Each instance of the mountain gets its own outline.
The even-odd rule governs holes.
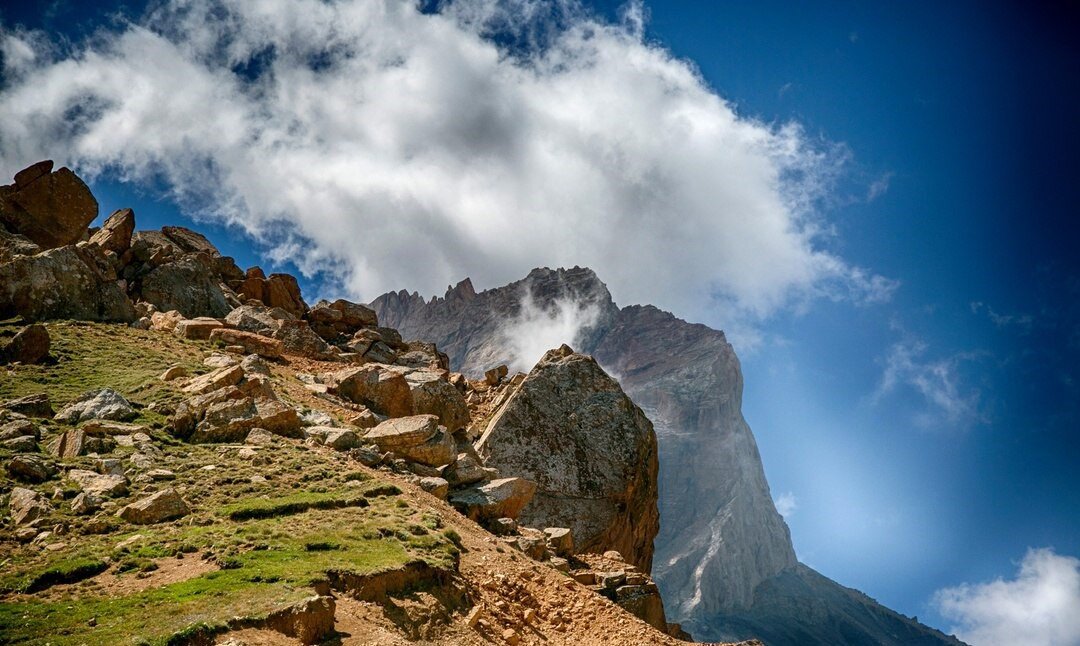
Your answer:
[[[382,322],[409,337],[435,342],[450,358],[451,368],[476,376],[499,364],[512,362],[520,335],[533,329],[521,323],[560,311],[578,312],[584,324],[573,343],[579,351],[594,355],[605,369],[618,377],[624,390],[652,421],[658,440],[660,531],[656,538],[653,568],[670,620],[681,622],[694,636],[707,639],[765,637],[769,644],[958,644],[955,640],[904,617],[798,563],[787,526],[773,504],[754,437],[741,412],[743,380],[738,359],[721,331],[683,321],[652,306],[617,307],[604,283],[589,268],[535,269],[519,282],[477,293],[468,278],[431,300],[403,290],[382,295],[371,304]]]

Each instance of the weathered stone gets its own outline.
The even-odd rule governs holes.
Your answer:
[[[419,415],[388,419],[381,423],[368,432],[363,439],[375,443],[381,450],[399,453],[406,449],[425,443],[438,433],[438,419],[433,415]]]
[[[81,424],[80,429],[90,435],[103,436],[130,435],[147,432],[148,428],[142,425],[130,423],[98,419],[94,419]]]
[[[19,316],[32,321],[52,319],[66,319],[129,322],[135,320],[134,309],[98,247],[85,244],[77,246],[71,245],[45,251],[33,256],[17,256],[6,262],[0,264],[0,319]]]
[[[13,523],[17,526],[25,525],[30,526],[35,526],[51,513],[53,509],[47,498],[42,494],[32,490],[20,487],[14,487],[11,491],[9,498],[9,513]]]
[[[50,398],[47,393],[38,393],[6,401],[0,404],[0,408],[31,417],[44,418],[50,418],[54,416],[54,412],[52,408]]]
[[[0,349],[0,364],[19,362],[25,364],[35,364],[44,361],[48,356],[51,342],[49,334],[45,326],[40,324],[33,324],[21,330],[5,344]]]
[[[413,414],[411,389],[408,382],[401,372],[382,365],[372,364],[342,371],[334,375],[332,392],[355,403],[362,404],[377,413],[393,417],[409,416]]]
[[[272,334],[273,338],[281,340],[286,353],[319,360],[331,360],[335,357],[326,341],[310,329],[307,321],[299,320],[283,320]]]
[[[56,472],[55,466],[39,456],[33,455],[16,455],[6,464],[6,469],[11,476],[17,480],[30,483],[41,483],[52,477]]]
[[[195,443],[218,442],[233,442],[242,440],[253,427],[260,426],[258,410],[253,399],[245,397],[241,399],[227,399],[213,403],[206,407],[193,432],[187,439]]]
[[[258,446],[268,446],[272,445],[277,441],[276,436],[265,429],[261,428],[253,428],[249,432],[244,441],[246,444]]]
[[[209,373],[195,377],[184,386],[182,390],[187,393],[196,394],[203,394],[226,387],[235,386],[244,378],[244,372],[240,365],[228,366]]]
[[[543,530],[552,549],[558,556],[567,558],[575,554],[572,530],[568,528],[560,528],[550,527]]]
[[[204,366],[216,369],[240,364],[242,361],[232,354],[214,352],[203,360]],[[249,372],[246,368],[245,373]]]
[[[95,472],[81,469],[73,469],[67,472],[67,478],[79,485],[82,490],[89,494],[104,497],[119,497],[127,495],[127,480],[123,475],[99,474]]]
[[[92,513],[101,507],[101,499],[85,492],[81,492],[71,502],[71,511],[77,515],[87,515]]]
[[[280,401],[263,399],[256,401],[257,420],[256,425],[280,436],[292,438],[298,438],[302,436],[302,425],[296,409]]]
[[[191,512],[176,490],[170,487],[123,507],[117,514],[126,521],[138,524],[152,524],[181,517]]]
[[[7,440],[19,437],[30,436],[36,440],[40,439],[40,429],[30,419],[22,418],[17,418],[0,425],[0,440]]]
[[[17,452],[32,452],[37,451],[37,442],[33,436],[20,436],[4,440],[0,440],[0,446],[10,451]]]
[[[493,418],[476,447],[486,464],[498,468],[502,473],[521,476],[537,483],[536,495],[522,513],[522,522],[535,526],[570,527],[579,551],[596,552],[617,548],[629,561],[647,570],[651,565],[653,542],[659,526],[657,507],[657,447],[652,425],[641,410],[623,393],[618,383],[604,372],[594,359],[565,347],[547,352]]]
[[[487,477],[482,463],[472,454],[464,452],[457,455],[457,459],[453,462],[444,470],[443,475],[451,485],[455,487],[472,484],[483,480]]]
[[[186,377],[189,373],[187,368],[182,365],[173,365],[168,368],[159,376],[159,380],[167,382]]]
[[[424,477],[420,481],[419,486],[428,493],[440,499],[445,499],[449,490],[449,483],[444,479],[440,477]]]
[[[131,237],[135,227],[135,218],[133,210],[129,208],[115,210],[104,222],[102,227],[90,238],[90,242],[106,250],[122,255],[131,247]]]
[[[151,323],[150,329],[158,331],[170,332],[174,332],[181,321],[186,320],[182,314],[176,310],[172,310],[167,312],[156,311],[150,314]]]
[[[485,372],[485,380],[488,385],[495,386],[499,384],[508,375],[508,367],[505,365],[500,365],[495,368],[490,369]]]
[[[85,235],[88,225],[97,217],[98,205],[88,187],[67,167],[50,173],[51,162],[42,162],[21,171],[16,176],[16,182],[0,191],[0,223],[13,232],[23,235],[42,247],[48,249],[73,244]]]
[[[51,454],[55,457],[63,459],[69,459],[77,457],[87,452],[86,447],[87,434],[81,429],[72,429],[65,432],[50,445],[49,450]]]
[[[162,311],[177,310],[187,318],[206,317],[221,318],[227,315],[231,309],[220,286],[219,278],[214,271],[212,257],[204,253],[187,254],[153,268],[141,281],[139,290],[142,300],[152,303]]]
[[[246,353],[253,353],[263,357],[276,358],[283,354],[284,346],[281,341],[262,336],[258,334],[225,328],[213,330],[210,336],[210,341],[217,341],[229,346],[241,346]]]
[[[138,414],[127,400],[116,391],[107,388],[89,391],[66,406],[55,416],[55,420],[74,424],[85,420],[96,419],[123,421],[135,418]]]
[[[206,340],[210,338],[213,331],[218,329],[224,327],[219,319],[208,317],[198,317],[191,319],[183,319],[176,322],[174,329],[175,334],[185,339],[200,340]]]
[[[328,446],[337,450],[348,450],[358,447],[360,443],[359,438],[355,432],[347,429],[332,428],[327,431],[324,437],[323,443]]]
[[[416,370],[406,375],[412,399],[412,409],[415,414],[433,414],[438,416],[440,423],[452,433],[464,428],[470,422],[470,415],[467,403],[461,393],[444,378],[446,373],[427,370]]]
[[[532,498],[536,490],[536,484],[522,478],[512,477],[492,481],[482,485],[470,487],[450,494],[449,502],[472,520],[507,518],[517,519],[523,509]]]

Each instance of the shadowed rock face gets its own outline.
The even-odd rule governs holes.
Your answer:
[[[628,562],[646,570],[652,566],[654,536],[658,530],[656,438],[649,420],[592,357],[574,352],[566,345],[546,353],[491,421],[476,447],[486,464],[504,473],[523,477],[537,484],[536,494],[522,512],[519,522],[532,527],[570,527],[578,551],[601,553],[616,549]]]
[[[652,570],[671,620],[685,623],[698,638],[752,637],[761,624],[740,619],[767,612],[774,644],[838,643],[827,634],[814,630],[814,618],[803,612],[808,602],[826,608],[838,624],[829,630],[846,635],[844,643],[947,643],[940,634],[909,620],[922,642],[899,642],[889,628],[896,614],[867,599],[858,622],[842,603],[846,589],[818,574],[813,588],[775,584],[806,569],[797,563],[786,524],[774,507],[754,437],[741,412],[743,380],[737,357],[722,332],[697,324],[690,324],[652,306],[616,307],[606,287],[590,269],[535,269],[523,280],[477,294],[468,278],[431,301],[405,291],[383,294],[371,304],[383,324],[399,329],[404,336],[434,342],[450,356],[452,368],[480,378],[485,370],[513,359],[506,325],[522,314],[522,300],[530,294],[534,304],[545,310],[566,299],[591,306],[598,312],[594,324],[572,341],[580,351],[594,356],[652,422],[658,442],[660,531],[656,538]]]

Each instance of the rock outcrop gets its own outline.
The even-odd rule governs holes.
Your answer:
[[[9,231],[22,235],[44,250],[75,244],[84,237],[88,225],[98,216],[98,203],[82,180],[66,167],[53,172],[53,161],[47,160],[33,165],[16,174],[12,185],[0,186],[0,224]]]
[[[571,528],[579,551],[600,553],[616,549],[630,562],[648,572],[653,560],[653,540],[659,528],[657,505],[657,439],[649,420],[593,358],[564,347],[547,352],[495,415],[475,447],[482,458],[502,474],[520,476],[537,483],[537,492],[520,515],[520,523],[536,527],[562,526]]]

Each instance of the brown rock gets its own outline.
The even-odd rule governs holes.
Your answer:
[[[36,491],[20,487],[14,487],[9,497],[9,515],[16,526],[24,525],[31,526],[39,524],[53,509],[47,498]]]
[[[307,321],[295,320],[282,320],[272,334],[273,338],[281,340],[286,353],[319,360],[331,360],[335,357],[326,341],[314,332],[309,326]]]
[[[98,205],[88,187],[69,168],[62,168],[54,172],[48,172],[52,165],[50,161],[36,164],[16,174],[17,181],[0,193],[0,222],[11,231],[25,236],[43,248],[50,249],[76,243],[83,237],[89,224],[97,217]]]
[[[7,262],[0,263],[0,319],[17,316],[33,321],[56,319],[129,322],[135,319],[134,308],[120,284],[109,262],[95,245],[81,243],[47,250],[32,256],[16,256]]]
[[[449,490],[449,483],[444,479],[440,477],[429,476],[421,478],[419,485],[421,489],[434,496],[440,499],[445,499]]]
[[[440,423],[452,433],[464,428],[471,421],[468,406],[462,394],[445,379],[446,373],[427,370],[416,370],[406,375],[412,399],[412,411],[417,414],[433,414],[438,416]]]
[[[221,342],[228,346],[243,346],[244,352],[257,354],[262,357],[277,358],[284,353],[284,345],[280,340],[272,339],[253,333],[223,328],[219,328],[211,332],[210,340]]]
[[[31,417],[44,418],[51,418],[54,414],[51,404],[50,398],[47,393],[38,393],[7,401],[0,404],[0,408]]]
[[[209,317],[198,317],[193,319],[184,319],[180,320],[175,323],[174,332],[179,336],[186,339],[201,340],[208,340],[213,331],[223,327],[223,325],[220,320]]]
[[[481,485],[468,488],[450,494],[449,502],[472,520],[507,518],[517,519],[522,509],[532,498],[536,490],[536,484],[520,478],[504,478]]]
[[[651,566],[654,538],[659,528],[657,505],[657,444],[652,425],[641,410],[625,395],[616,381],[606,374],[593,358],[573,352],[568,346],[547,352],[492,419],[476,447],[486,464],[505,474],[521,476],[537,483],[537,494],[521,514],[524,525],[571,528],[577,551],[598,553],[615,548],[629,561],[647,571]]]
[[[123,507],[117,514],[123,519],[136,524],[151,524],[186,516],[191,511],[176,490],[170,487]]]
[[[173,365],[168,368],[159,376],[159,380],[167,382],[186,377],[188,374],[188,369],[182,365]]]
[[[119,256],[123,254],[131,247],[131,237],[135,227],[135,218],[133,210],[129,208],[124,208],[113,212],[104,222],[102,227],[90,238],[90,242],[115,253]]]
[[[226,387],[235,386],[244,378],[244,370],[240,365],[228,366],[209,373],[195,377],[182,389],[185,393],[198,394],[203,394]]]
[[[150,329],[158,331],[174,332],[181,321],[185,320],[182,314],[176,310],[172,310],[167,312],[155,311],[150,315],[151,322]]]
[[[0,364],[19,362],[25,364],[33,364],[40,363],[48,357],[51,342],[49,334],[45,326],[40,324],[33,324],[21,330],[2,347],[0,347]]]
[[[348,369],[334,375],[332,392],[355,403],[362,404],[377,413],[393,417],[407,416],[413,414],[412,397],[408,382],[401,372],[379,364],[371,364],[360,367]]]
[[[432,415],[417,415],[398,418],[388,419],[375,427],[364,436],[365,440],[377,444],[381,450],[398,453],[403,450],[425,443],[438,433],[438,419]]]
[[[123,475],[105,474],[99,474],[92,471],[80,469],[71,469],[67,474],[67,478],[76,483],[85,492],[91,495],[106,497],[118,497],[127,495],[127,480]]]
[[[56,473],[56,469],[53,464],[36,455],[16,455],[7,463],[6,468],[9,474],[14,478],[23,482],[38,483],[46,481]]]

